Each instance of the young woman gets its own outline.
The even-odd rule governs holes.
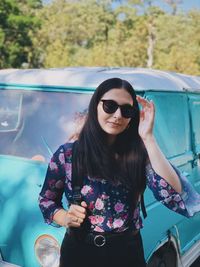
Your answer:
[[[131,84],[118,78],[113,78],[104,81],[99,85],[91,99],[86,120],[75,146],[71,143],[67,143],[61,146],[54,155],[49,165],[45,181],[39,198],[41,210],[47,223],[66,227],[67,231],[61,247],[60,267],[104,266],[105,267],[141,267],[146,266],[144,258],[143,247],[140,232],[142,225],[140,214],[140,206],[141,198],[147,184],[157,199],[161,201],[171,209],[185,216],[193,216],[192,204],[183,200],[182,194],[186,195],[190,187],[185,179],[168,161],[160,150],[153,135],[154,115],[155,111],[154,104],[136,95]],[[73,182],[72,163],[78,178],[81,182],[79,203],[75,203]],[[64,210],[61,201],[64,192],[70,206],[68,210]],[[142,108],[140,112],[138,102]]]

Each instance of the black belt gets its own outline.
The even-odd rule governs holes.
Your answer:
[[[102,232],[104,233],[98,232],[93,232],[87,233],[84,235],[84,239],[82,241],[85,243],[99,247],[103,247],[105,244],[109,244],[119,242],[128,240],[132,237],[137,235],[139,232],[139,230],[132,231],[128,230],[125,230],[127,231],[115,233],[111,232],[113,233],[106,232],[108,233]],[[72,236],[73,236],[73,230],[68,233]]]

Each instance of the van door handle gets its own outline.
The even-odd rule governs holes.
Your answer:
[[[200,153],[198,153],[197,156],[197,166],[200,166]]]
[[[193,164],[195,167],[198,166],[200,166],[200,153],[196,154],[194,159]]]

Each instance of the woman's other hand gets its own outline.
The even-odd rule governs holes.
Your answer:
[[[70,227],[80,227],[84,220],[86,216],[86,211],[87,205],[85,201],[83,201],[82,200],[81,205],[72,204],[70,207],[68,211],[67,211],[63,209],[58,210],[53,216],[53,221],[58,224],[62,226],[67,228]]]

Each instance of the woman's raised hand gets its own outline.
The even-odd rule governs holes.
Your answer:
[[[140,119],[138,131],[140,136],[144,142],[146,141],[153,136],[153,129],[155,113],[155,107],[153,102],[143,98],[141,96],[137,96],[137,100],[138,102],[142,107],[141,111],[140,112]]]
[[[70,207],[68,211],[67,210],[66,214],[64,218],[64,221],[63,226],[68,227],[80,227],[84,220],[86,216],[86,211],[87,205],[85,201],[82,201],[81,204],[81,206],[74,204],[70,205]]]

